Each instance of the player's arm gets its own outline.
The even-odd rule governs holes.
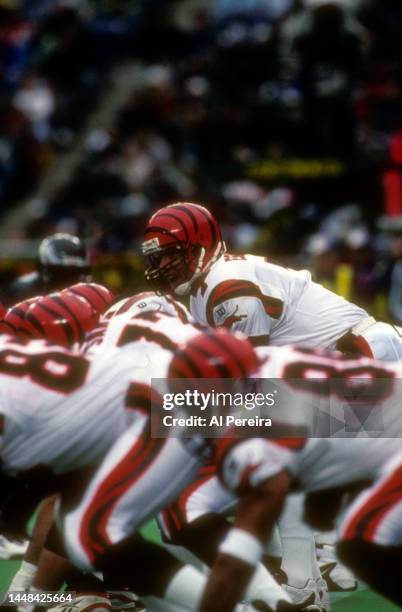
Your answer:
[[[279,516],[290,485],[290,475],[286,470],[282,470],[243,498],[239,503],[236,514],[234,525],[220,546],[218,556],[211,571],[200,606],[201,612],[228,612],[233,610],[236,604],[241,600],[249,582],[262,555],[266,541],[270,535],[274,524]]]

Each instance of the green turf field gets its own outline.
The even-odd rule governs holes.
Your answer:
[[[333,594],[332,599],[333,604],[332,607],[333,612],[395,612],[400,609],[369,590],[362,586],[356,592],[349,594]],[[18,561],[0,561],[0,592],[5,592],[11,580],[19,565]],[[143,531],[144,535],[155,541],[159,539],[157,528],[152,522]]]

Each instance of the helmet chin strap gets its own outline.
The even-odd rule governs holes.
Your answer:
[[[205,256],[206,250],[202,248],[199,256],[196,269],[190,279],[184,283],[179,284],[174,290],[174,293],[179,296],[184,296],[189,294],[190,292],[192,284],[203,274],[209,270],[219,257],[222,254],[226,251],[226,247],[225,242],[217,244],[214,254],[208,264],[207,264],[203,270],[203,263]]]

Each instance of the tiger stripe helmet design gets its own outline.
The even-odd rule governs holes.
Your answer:
[[[203,275],[226,250],[218,223],[212,214],[205,208],[197,204],[185,202],[173,204],[162,208],[155,213],[148,222],[142,246],[143,255],[148,258],[150,265],[145,274],[147,280],[159,291],[163,293],[174,293],[178,295],[187,295],[191,290],[193,283]]]
[[[13,333],[13,334],[25,337],[30,336],[24,328],[25,322],[25,313],[29,310],[30,306],[40,299],[40,297],[33,297],[26,300],[19,302],[7,310],[2,322],[2,333]]]
[[[34,338],[39,338],[68,347],[74,344],[83,342],[86,333],[92,330],[98,323],[99,315],[86,299],[75,295],[61,292],[47,295],[34,302],[25,313],[22,328],[27,335]]]
[[[1,321],[0,322],[0,335],[3,334],[12,335],[16,335],[16,333],[14,329],[6,322],[3,320]]]
[[[72,294],[88,301],[98,314],[100,315],[104,313],[112,303],[114,299],[114,295],[109,289],[102,285],[95,283],[78,283],[61,291],[61,295]]]
[[[196,335],[185,344],[174,356],[169,367],[169,378],[208,378],[212,379],[219,378],[233,379],[250,377],[262,365],[263,361],[258,355],[251,344],[244,335],[237,332],[233,334],[221,328]]]

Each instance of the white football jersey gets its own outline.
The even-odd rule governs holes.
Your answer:
[[[381,474],[383,468],[393,455],[402,451],[402,440],[381,438],[368,439],[312,438],[304,440],[298,448],[295,439],[283,439],[273,440],[254,438],[239,443],[226,453],[220,467],[220,476],[224,484],[230,491],[239,493],[257,488],[266,480],[285,469],[291,473],[296,490],[311,491],[324,490],[346,486],[354,483],[375,481]]]
[[[195,335],[200,334],[200,329],[176,317],[158,312],[146,312],[142,318],[135,313],[126,313],[115,316],[88,335],[87,343],[83,346],[83,353],[91,355],[95,355],[136,342],[146,343],[174,353],[180,344],[185,342]],[[160,378],[165,376],[161,373]]]
[[[342,335],[362,320],[368,317],[366,311],[312,281],[310,273],[305,270],[297,271],[269,263],[262,257],[247,255],[236,256],[225,254],[213,265],[190,299],[191,314],[201,325],[223,326],[228,329],[241,331],[260,345],[268,343],[275,346],[291,344],[301,344],[311,347],[319,346],[334,350],[337,341]]]
[[[91,359],[42,341],[19,343],[9,336],[0,336],[0,415],[4,417],[3,430],[0,439],[0,457],[3,469],[12,475],[39,465],[48,465],[55,474],[60,474],[93,464],[103,455],[130,424],[137,420],[144,421],[148,416],[145,408],[150,392],[151,377],[163,377],[172,354],[154,345],[146,344],[115,349]]]
[[[178,317],[183,322],[192,322],[192,318],[190,313],[184,305],[178,302],[168,295],[164,296],[151,292],[146,292],[129,297],[124,298],[111,306],[102,316],[100,320],[102,322],[110,320],[113,317],[121,314],[130,313],[134,316],[140,316],[145,312],[158,312]]]
[[[291,402],[286,415],[279,411],[276,424],[306,425],[306,432],[314,423],[310,420],[311,408],[319,407],[321,416],[326,413],[339,418],[339,430],[328,437],[274,437],[274,433],[267,433],[267,437],[219,442],[217,452],[220,476],[225,486],[234,492],[256,487],[285,468],[292,474],[296,488],[309,491],[333,488],[360,481],[375,480],[391,456],[402,449],[402,419],[397,382],[402,376],[402,362],[386,364],[365,358],[350,360],[334,359],[323,353],[311,353],[292,347],[259,348],[257,352],[269,358],[256,376],[266,379],[281,378],[281,384],[291,388]],[[354,401],[350,407],[345,399],[355,384],[365,391],[364,398],[370,398],[372,409],[368,414],[374,417],[374,428],[379,425],[379,431],[367,432],[365,422],[357,431],[348,431],[348,424],[340,426],[346,410],[350,408],[358,415],[358,411],[367,409],[367,403]],[[329,383],[333,379],[337,384],[332,387]],[[355,423],[351,421],[352,430]]]

